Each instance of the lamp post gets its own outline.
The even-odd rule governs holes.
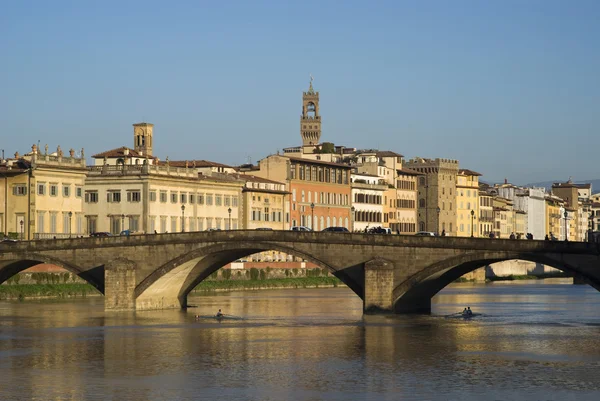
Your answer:
[[[353,205],[351,208],[351,220],[352,218],[351,224],[352,232],[354,232],[355,213],[355,208]]]
[[[125,230],[124,229],[124,222],[125,216],[123,213],[121,216],[121,231]]]
[[[231,216],[232,210],[231,208],[228,208],[229,220],[229,230],[232,230],[231,220]]]
[[[21,234],[21,240],[23,240],[24,236],[24,220],[20,220]]]
[[[565,221],[565,241],[568,241],[568,236],[567,221],[568,213],[565,209],[564,215]]]
[[[474,237],[474,217],[475,213],[474,210],[471,210],[471,216],[472,220],[471,227],[471,237]]]
[[[313,203],[310,204],[311,210],[311,222],[310,226],[311,230],[313,229],[314,225],[314,210],[315,204]]]
[[[437,214],[437,232],[440,233],[440,212],[441,210],[439,206],[436,208]]]
[[[181,232],[185,232],[185,219],[184,215],[185,211],[185,205],[182,205],[181,208],[182,213],[181,228]]]
[[[73,215],[72,211],[69,211],[68,215],[69,217],[69,238],[71,238],[72,228],[72,215]]]

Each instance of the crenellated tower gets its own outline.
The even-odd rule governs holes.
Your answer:
[[[321,117],[319,113],[319,92],[315,92],[312,83],[313,79],[311,75],[309,90],[307,92],[303,92],[303,102],[301,119],[300,124],[302,143],[303,147],[316,145],[320,143],[321,131]]]
[[[153,124],[143,122],[144,123],[133,124],[134,130],[134,150],[143,155],[148,156],[152,156],[153,136]]]

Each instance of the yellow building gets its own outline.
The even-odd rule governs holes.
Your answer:
[[[460,169],[456,177],[456,191],[457,225],[457,236],[462,237],[469,237],[473,236],[478,237],[481,235],[478,229],[478,221],[480,213],[479,208],[479,178],[482,174],[466,169]]]
[[[491,194],[490,194],[484,190],[480,190],[478,194],[479,200],[479,213],[478,217],[479,235],[481,237],[488,237],[493,231],[494,221],[493,198]]]
[[[200,160],[184,161],[168,161],[160,162],[152,153],[152,123],[134,124],[134,148],[122,147],[94,155],[95,165],[89,168],[88,174],[85,184],[85,201],[84,205],[86,221],[85,229],[86,233],[99,232],[109,232],[117,235],[123,230],[147,233],[159,233],[193,231],[200,231],[210,229],[236,229],[240,226],[239,222],[241,210],[241,193],[244,183],[235,176],[225,172],[225,166]]]
[[[564,210],[564,201],[557,196],[552,195],[548,195],[545,197],[546,217],[546,233],[549,239],[564,239],[562,234],[563,232],[563,227],[561,227],[561,222],[563,218],[562,213]]]
[[[496,238],[508,239],[514,231],[513,221],[514,217],[513,202],[508,199],[497,196],[493,198],[494,224],[493,231]]]
[[[289,204],[288,200],[290,193],[285,189],[287,184],[251,175],[240,175],[239,178],[245,182],[242,192],[243,205],[242,220],[242,229],[270,228],[274,230],[286,230],[289,226]]]
[[[85,159],[82,151],[78,156],[72,148],[66,157],[60,147],[53,153],[49,154],[47,145],[43,155],[34,144],[31,152],[22,156],[17,151],[14,158],[3,161],[0,165],[0,178],[5,179],[0,191],[0,202],[3,206],[0,212],[0,230],[7,236],[10,232],[14,236],[25,239],[66,238],[84,233],[83,214],[83,188],[86,174]]]

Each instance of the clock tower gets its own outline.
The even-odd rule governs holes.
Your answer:
[[[303,102],[301,119],[300,123],[300,127],[303,147],[313,147],[320,143],[321,131],[321,117],[319,113],[319,92],[315,92],[312,84],[313,78],[311,75],[309,89],[307,92],[303,92]]]
[[[141,123],[133,124],[134,130],[134,150],[143,155],[148,156],[152,156],[153,136],[153,124],[143,122]]]

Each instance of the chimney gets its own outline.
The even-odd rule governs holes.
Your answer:
[[[129,150],[130,149],[126,148],[124,150],[124,155],[129,155]]]

